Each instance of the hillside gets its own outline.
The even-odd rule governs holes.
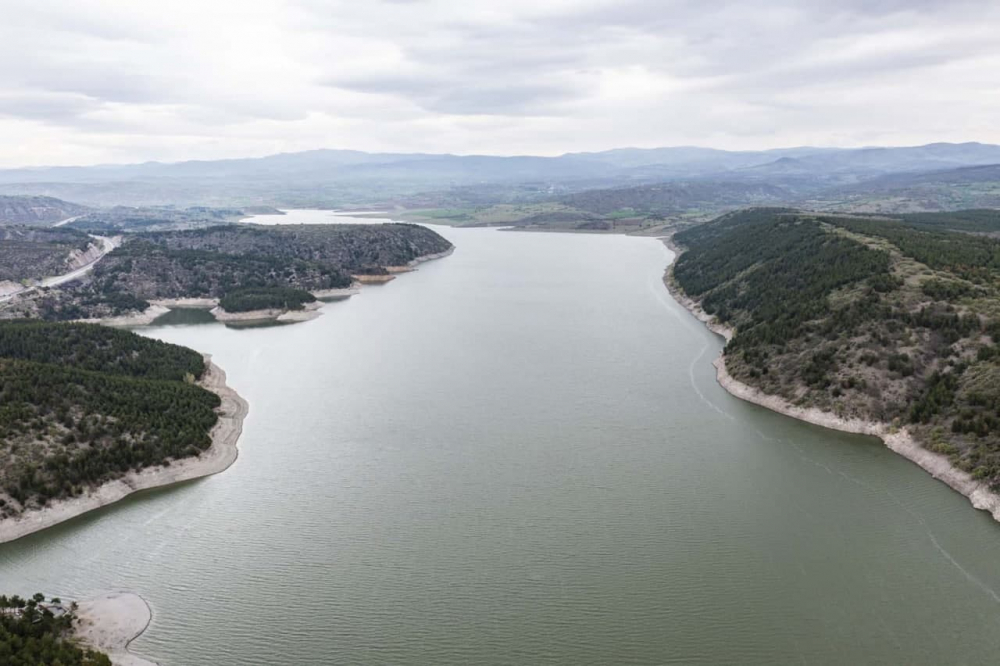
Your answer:
[[[210,431],[216,423],[220,397],[192,383],[207,370],[202,356],[194,351],[142,337],[129,332],[85,324],[57,324],[32,321],[0,321],[0,440],[4,443],[0,459],[0,519],[17,516],[26,510],[43,507],[51,500],[79,496],[91,488],[136,470],[199,454],[211,445]]]
[[[848,186],[830,189],[803,202],[810,207],[826,210],[884,213],[899,213],[923,211],[950,211],[972,208],[1000,208],[1000,164],[917,173],[891,174]]]
[[[0,317],[34,317],[58,321],[125,316],[144,311],[153,300],[194,298],[223,299],[244,311],[253,303],[282,303],[294,310],[313,299],[309,293],[349,287],[355,275],[385,275],[388,267],[403,266],[419,258],[448,251],[452,244],[428,228],[402,224],[378,225],[296,225],[269,227],[249,225],[229,225],[193,230],[128,234],[123,245],[103,258],[85,279],[28,299],[14,300],[0,311]]]
[[[730,375],[739,381],[800,407],[814,407],[846,419],[859,419],[905,427],[922,446],[947,457],[954,466],[998,490],[1000,480],[1000,240],[950,230],[980,219],[976,214],[898,219],[822,215],[786,209],[754,209],[731,214],[677,234],[674,241],[688,249],[676,260],[672,279],[710,315],[736,331],[723,356]]]
[[[0,280],[20,281],[27,279],[36,279],[66,273],[74,267],[73,259],[87,251],[93,241],[87,234],[63,227],[55,228],[16,226],[0,227]]]
[[[156,231],[198,228],[238,221],[246,216],[242,210],[230,208],[215,208],[203,206],[185,208],[144,206],[140,207],[116,206],[111,208],[89,212],[70,222],[67,226],[93,233],[109,235],[125,232]]]
[[[101,293],[127,293],[142,299],[201,297],[220,298],[235,290],[248,288],[283,287],[309,291],[350,287],[353,274],[384,274],[386,267],[404,265],[418,257],[443,252],[451,245],[432,230],[412,225],[330,225],[267,227],[229,225],[192,231],[143,234],[111,254],[94,272],[93,281]]]
[[[449,207],[415,209],[402,214],[408,219],[459,226],[506,226],[529,230],[596,231],[651,234],[676,221],[702,221],[726,211],[749,205],[777,204],[792,199],[794,195],[784,188],[758,182],[702,180],[676,181],[630,187],[591,189],[554,196],[536,196],[520,202],[489,205],[470,205],[465,201],[456,201]]]
[[[402,224],[356,225],[338,224],[276,226],[228,225],[199,230],[150,234],[144,235],[143,239],[171,250],[210,252],[249,257],[263,256],[333,265],[348,273],[383,272],[385,267],[403,265],[419,257],[447,250],[452,246],[437,233],[424,227]]]
[[[719,181],[689,181],[616,189],[591,190],[561,197],[560,203],[588,212],[603,215],[626,211],[645,214],[653,213],[661,215],[683,213],[691,209],[708,210],[775,202],[787,200],[790,196],[788,192],[779,187],[763,184]]]
[[[0,225],[29,225],[48,226],[67,219],[87,213],[91,209],[87,207],[46,196],[6,196],[0,195]]]

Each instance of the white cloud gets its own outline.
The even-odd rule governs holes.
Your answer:
[[[122,0],[6,0],[0,43],[0,166],[217,158],[329,147],[369,150],[546,154],[634,145],[698,144],[734,148],[759,148],[798,144],[829,145],[892,144],[973,140],[1000,142],[1000,39],[1000,7],[992,0],[949,2],[933,0],[749,0],[706,3],[693,0],[464,0],[330,0],[175,0],[168,5]]]

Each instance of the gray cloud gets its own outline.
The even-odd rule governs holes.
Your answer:
[[[96,160],[206,158],[330,146],[375,150],[518,152],[551,153],[629,145],[701,144],[739,148],[799,144],[914,143],[936,140],[999,140],[1000,90],[1000,5],[991,0],[726,0],[715,4],[686,0],[468,0],[460,4],[445,0],[263,0],[259,2],[175,0],[169,12],[151,13],[139,4],[108,0],[7,0],[0,30],[0,140],[20,142],[14,157],[0,156],[5,166],[30,154],[36,163]]]
[[[0,92],[0,115],[8,117],[37,119],[49,122],[58,123],[71,122],[99,107],[99,103],[92,99],[84,96],[55,93],[21,93],[15,92]]]

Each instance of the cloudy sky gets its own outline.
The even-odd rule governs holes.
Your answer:
[[[329,147],[378,151],[549,154],[626,146],[701,145],[737,149],[802,145],[904,145],[940,141],[1000,141],[1000,2],[993,0],[461,0],[19,0],[4,0],[0,43],[0,166],[220,158]]]

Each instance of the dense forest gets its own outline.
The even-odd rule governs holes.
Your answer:
[[[103,373],[150,379],[182,381],[189,376],[199,380],[205,370],[205,363],[201,354],[189,349],[140,336],[127,331],[86,324],[59,324],[36,321],[15,321],[0,322],[0,357],[59,365]]]
[[[994,209],[974,209],[943,213],[916,213],[898,216],[910,226],[927,230],[947,230],[962,231],[974,233],[995,233],[1000,232],[1000,210]]]
[[[355,275],[385,274],[387,267],[405,265],[418,258],[448,250],[452,244],[430,229],[410,224],[358,225],[294,225],[270,227],[235,224],[198,229],[130,234],[123,245],[107,255],[85,279],[8,305],[0,313],[0,318],[25,317],[59,321],[120,316],[143,311],[156,299],[195,298],[221,298],[239,311],[254,302],[271,304],[286,300],[292,310],[310,301],[302,293],[349,287]]]
[[[58,598],[48,600],[41,594],[36,594],[29,599],[13,596],[0,596],[0,664],[10,666],[111,666],[111,661],[107,655],[78,645],[72,637],[73,626],[76,620],[74,604],[66,608]]]
[[[25,509],[44,505],[50,500],[78,495],[94,486],[139,469],[198,454],[212,444],[209,434],[216,421],[220,397],[193,383],[205,372],[205,362],[197,353],[181,347],[143,338],[132,333],[93,325],[13,321],[0,324],[0,518],[16,515]]]
[[[258,253],[239,254],[220,250],[177,248],[142,237],[131,241],[109,255],[94,269],[92,285],[98,294],[126,293],[142,299],[194,297],[221,297],[232,291],[248,288],[279,287],[313,290],[347,287],[351,282],[351,276],[339,267],[305,260]]]
[[[287,261],[292,260],[308,262],[349,273],[381,272],[385,267],[403,265],[422,256],[442,252],[450,248],[450,243],[429,228],[408,224],[373,224],[369,225],[321,224],[317,225],[282,225],[276,226],[230,225],[180,232],[169,232],[143,235],[144,240],[175,250],[193,250],[248,257],[266,256]]]
[[[934,269],[941,269],[974,281],[990,281],[1000,267],[1000,239],[979,235],[966,234],[936,229],[934,224],[928,225],[920,215],[917,225],[905,219],[900,221],[862,218],[822,218],[823,220],[860,234],[887,240],[904,254]],[[941,221],[939,225],[944,226],[945,222]]]
[[[839,414],[907,426],[926,447],[949,456],[953,464],[1000,489],[1000,300],[1000,242],[979,233],[996,218],[980,211],[901,217],[897,219],[819,215],[787,209],[753,209],[724,216],[710,223],[677,233],[674,241],[687,248],[673,267],[673,280],[708,312],[737,331],[725,350],[728,370],[738,379],[802,406],[813,406]]]
[[[7,316],[18,318],[35,317],[50,321],[69,321],[109,317],[125,316],[146,310],[150,305],[149,301],[114,287],[103,291],[102,284],[87,279],[79,282],[72,282],[57,289],[50,289],[36,295],[29,301],[16,303],[0,313],[0,318]]]
[[[310,293],[306,291],[285,287],[261,287],[235,290],[227,293],[220,301],[220,306],[228,312],[245,312],[259,310],[300,310],[308,303],[315,302],[316,298]]]

